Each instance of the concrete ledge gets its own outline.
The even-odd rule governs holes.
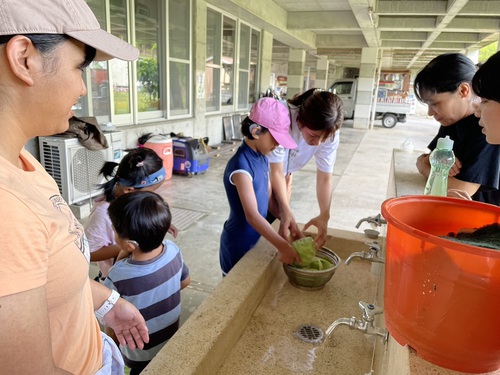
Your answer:
[[[248,252],[197,309],[163,348],[142,374],[155,375],[164,374],[187,375],[212,375],[218,372],[229,353],[241,336],[256,309],[278,273],[282,271],[282,265],[276,258],[276,251],[265,239],[261,239],[253,250]],[[327,233],[341,242],[346,241],[363,241],[367,239],[360,233],[329,229]]]
[[[239,262],[216,288],[212,294],[203,302],[165,346],[161,350],[148,367],[144,370],[142,374],[168,374],[183,375],[214,374],[218,372],[230,350],[234,347],[273,280],[276,273],[281,266],[280,262],[274,260],[276,252],[265,240],[260,240],[256,247],[246,254],[244,258]]]

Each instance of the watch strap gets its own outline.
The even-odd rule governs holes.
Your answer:
[[[114,306],[120,297],[120,295],[116,290],[112,290],[111,294],[108,298],[102,305],[99,309],[95,311],[95,314],[97,318],[101,320]]]

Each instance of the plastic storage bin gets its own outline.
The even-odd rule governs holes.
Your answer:
[[[446,197],[418,196],[387,199],[382,205],[382,214],[387,221],[384,309],[386,327],[400,345],[407,344],[416,350],[418,356],[434,364],[454,370],[470,373],[490,372],[500,368],[500,251],[476,247],[438,237],[463,228],[473,228],[500,221],[500,207],[482,203]]]
[[[148,139],[148,140],[144,145],[144,147],[154,150],[163,161],[163,164],[166,171],[166,180],[172,178],[173,166],[173,152],[172,139],[169,137],[161,135],[156,135]]]

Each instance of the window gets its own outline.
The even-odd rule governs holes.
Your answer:
[[[169,90],[170,94],[169,99],[169,111],[172,116],[177,115],[187,115],[190,113],[191,85],[191,37],[190,5],[188,1],[182,0],[169,0],[169,9],[168,13],[169,25],[168,35],[169,51]]]
[[[100,123],[110,121],[115,124],[128,124],[160,119],[190,116],[192,112],[191,93],[192,62],[191,41],[191,18],[192,0],[86,0],[98,19],[101,27],[114,35],[135,45],[140,51],[140,58],[135,62],[127,62],[116,59],[105,62],[92,62],[84,77],[88,90],[88,95],[77,104],[74,109],[75,114],[97,116]]]
[[[221,106],[227,106],[232,105],[234,93],[233,91],[234,87],[234,72],[235,50],[236,26],[236,21],[225,16],[223,18],[222,53],[221,87]]]
[[[259,54],[259,48],[260,32],[251,28],[247,25],[241,24],[240,28],[239,61],[239,77],[238,82],[239,86],[238,93],[238,105],[237,109],[246,109],[255,102],[258,97],[256,90],[257,76],[257,70]]]
[[[160,81],[159,52],[158,47],[161,43],[160,37],[161,35],[159,18],[161,14],[161,4],[159,0],[144,0],[135,4],[135,45],[140,51],[140,55],[137,61],[137,75],[136,89],[139,118],[150,118],[143,112],[150,112],[161,110],[160,99]],[[155,117],[161,117],[161,112],[152,116]]]
[[[207,12],[207,33],[205,79],[205,88],[206,108],[207,112],[225,112],[248,109],[257,98],[258,66],[260,42],[260,32],[245,24],[209,8]]]
[[[206,101],[206,108],[207,112],[218,111],[220,107],[219,103],[220,93],[220,89],[219,85],[220,81],[221,63],[221,36],[222,38],[221,27],[222,15],[208,8],[207,13],[207,32],[206,55],[205,89]]]
[[[110,84],[112,88],[113,102],[112,114],[117,115],[113,117],[115,122],[119,115],[131,115],[131,100],[130,79],[129,68],[130,64],[128,62],[116,59],[112,59],[109,63],[110,67]],[[128,32],[128,17],[127,4],[126,0],[111,0],[109,8],[110,20],[110,25],[109,32],[121,39],[129,41]],[[130,116],[122,116],[126,121],[131,121]]]

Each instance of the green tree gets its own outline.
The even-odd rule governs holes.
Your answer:
[[[159,87],[158,65],[156,57],[145,57],[139,59],[137,64],[138,74],[138,81],[142,83],[143,90],[149,94],[151,101],[155,101],[158,99]]]
[[[480,63],[484,63],[490,57],[498,51],[498,41],[495,42],[490,44],[484,47],[479,50],[479,61]]]

